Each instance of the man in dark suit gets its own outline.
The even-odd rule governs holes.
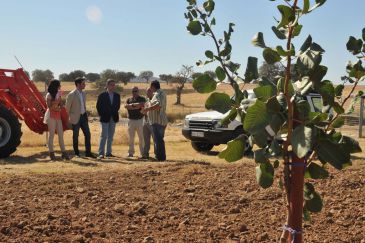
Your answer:
[[[107,79],[107,91],[101,93],[98,97],[96,106],[100,119],[102,131],[101,132],[99,148],[99,154],[98,158],[100,159],[104,158],[104,154],[107,157],[113,157],[112,152],[112,143],[116,124],[119,120],[120,99],[120,95],[115,92],[116,82],[111,79]],[[105,152],[105,145],[107,146],[106,153]]]

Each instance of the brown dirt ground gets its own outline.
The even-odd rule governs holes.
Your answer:
[[[97,171],[87,171],[76,173],[47,173],[1,174],[0,179],[0,242],[195,242],[276,242],[280,235],[285,215],[283,194],[277,185],[264,191],[257,186],[254,176],[254,163],[249,158],[247,161],[230,164],[199,161],[195,160],[185,161],[171,161],[164,163],[134,161],[137,166],[126,165],[122,168]],[[329,179],[313,182],[324,199],[324,207],[321,213],[312,216],[312,221],[304,224],[305,242],[365,242],[365,163],[358,159],[356,165],[339,172],[331,169],[332,174]],[[121,157],[119,163],[127,163]]]

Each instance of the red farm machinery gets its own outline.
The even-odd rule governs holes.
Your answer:
[[[40,134],[48,130],[47,125],[43,123],[44,115],[47,109],[45,99],[38,90],[35,85],[28,77],[22,69],[13,70],[7,69],[0,69],[0,158],[5,158],[15,152],[21,141],[22,132],[21,129],[21,124],[18,119],[23,120],[30,130]]]

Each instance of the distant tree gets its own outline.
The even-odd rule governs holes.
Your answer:
[[[284,74],[285,70],[283,66],[279,63],[269,64],[265,62],[263,62],[261,66],[259,68],[259,76],[261,77],[265,77],[272,82],[275,83],[277,82],[277,77],[281,76]]]
[[[106,69],[100,73],[100,79],[95,82],[95,86],[100,89],[106,87],[106,82],[108,79],[112,79],[116,81],[118,81],[117,78],[117,70],[110,69]]]
[[[76,78],[81,77],[85,77],[85,72],[81,70],[73,70],[75,71],[72,71],[69,73],[69,77],[70,81],[74,81]]]
[[[169,74],[160,74],[159,77],[162,81],[164,81],[168,84],[172,82],[173,82],[173,80],[175,77],[173,75]]]
[[[259,76],[262,77],[266,77],[266,78],[274,83],[278,83],[277,82],[278,77],[282,76],[285,74],[285,70],[284,66],[280,63],[269,64],[265,62],[263,62],[263,63],[259,68]],[[293,82],[297,81],[299,76],[297,70],[296,66],[293,63],[291,66],[291,79]]]
[[[177,73],[174,82],[178,83],[177,84],[176,93],[176,101],[175,105],[180,105],[181,103],[181,95],[184,88],[185,84],[192,76],[194,72],[193,71],[193,66],[186,65],[182,65],[182,66],[181,70]]]
[[[139,75],[139,78],[144,79],[145,79],[148,84],[149,80],[149,79],[153,77],[154,73],[151,71],[141,71]]]
[[[62,81],[67,81],[65,82],[70,81],[74,81],[69,78],[69,74],[65,73],[63,73],[59,75],[59,80]]]
[[[100,79],[100,74],[96,73],[87,73],[85,76],[87,80],[92,81],[90,82],[95,82]]]
[[[120,71],[116,73],[116,81],[121,82],[125,85],[132,79],[136,77],[136,75],[134,73],[130,72],[124,72]]]
[[[48,69],[46,70],[35,69],[32,73],[32,80],[35,81],[40,81],[44,82],[49,81],[53,79],[54,79],[54,77],[53,72]]]

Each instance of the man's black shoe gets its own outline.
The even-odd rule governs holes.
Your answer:
[[[87,153],[86,152],[85,157],[91,158],[95,158],[97,157],[93,154],[91,153]]]

